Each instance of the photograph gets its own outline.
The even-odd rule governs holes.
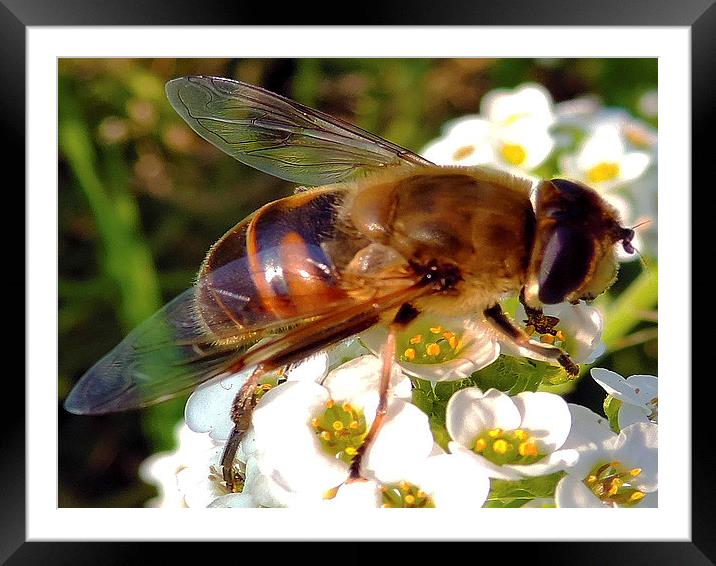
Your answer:
[[[661,70],[659,57],[221,57],[57,57],[57,508],[297,508],[325,514],[381,508],[434,508],[463,513],[483,508],[658,508],[659,245],[659,137]]]

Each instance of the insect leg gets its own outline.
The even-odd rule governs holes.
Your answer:
[[[389,328],[389,332],[381,353],[382,366],[379,387],[379,401],[374,420],[362,444],[351,462],[347,483],[364,480],[360,473],[362,460],[375,439],[384,422],[388,407],[388,396],[396,349],[396,333],[414,319],[420,312],[411,305],[405,302],[400,308]]]
[[[233,400],[230,415],[234,425],[223,451],[221,459],[222,474],[229,490],[233,492],[236,486],[237,475],[233,464],[239,444],[244,434],[250,426],[252,413],[256,402],[254,394],[258,381],[268,371],[264,364],[259,364],[242,386]]]
[[[579,366],[572,361],[567,353],[557,347],[545,344],[539,344],[531,341],[529,336],[512,322],[502,310],[501,306],[498,304],[485,310],[484,314],[493,327],[511,340],[515,344],[528,350],[534,353],[555,361],[561,365],[570,375],[575,376],[579,374]]]
[[[530,306],[527,302],[525,296],[524,288],[520,291],[519,299],[524,308],[528,318],[524,321],[528,326],[532,326],[538,334],[549,334],[553,336],[556,335],[555,327],[559,322],[559,318],[553,316],[545,315],[541,308]]]

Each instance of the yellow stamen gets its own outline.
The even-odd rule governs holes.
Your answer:
[[[413,348],[409,348],[404,351],[404,357],[409,360],[411,361],[415,359],[416,355],[416,350]]]
[[[518,440],[523,440],[527,439],[528,435],[527,432],[521,429],[515,429],[513,432],[513,436]]]
[[[354,420],[349,424],[349,427],[351,430],[355,430],[359,428],[360,426],[359,422]]]
[[[423,498],[427,497],[427,493],[422,490],[418,490],[416,494],[417,497],[422,499]]]
[[[422,340],[422,335],[418,334],[410,338],[409,343],[413,345],[420,343]]]
[[[538,453],[537,446],[532,442],[526,442],[520,443],[518,447],[518,451],[521,456],[536,456]]]
[[[407,491],[410,487],[410,484],[404,480],[401,480],[398,485],[400,489]]]
[[[475,151],[475,146],[462,146],[456,150],[453,154],[453,160],[458,161],[462,160],[472,155]]]
[[[415,496],[411,495],[406,495],[404,498],[405,503],[410,505],[414,504],[416,500]]]
[[[606,181],[618,177],[620,170],[619,164],[612,162],[602,162],[589,169],[586,173],[588,180],[594,183]]]
[[[449,346],[454,350],[456,350],[457,349],[458,341],[456,337],[454,336],[452,336],[452,337],[448,339]]]
[[[346,412],[351,413],[353,412],[353,408],[351,404],[348,402],[344,402],[342,405],[342,409]]]
[[[440,354],[440,348],[438,344],[434,343],[431,343],[426,346],[426,353],[430,356],[436,356]]]
[[[435,327],[430,327],[430,332],[436,334],[440,334],[443,330],[441,326],[437,326]]]
[[[444,339],[449,341],[449,340],[455,336],[456,335],[452,332],[447,331],[442,333],[442,335]]]
[[[503,439],[497,439],[493,444],[493,450],[496,452],[500,454],[505,454],[509,448],[509,444]]]
[[[323,495],[323,499],[332,499],[336,496],[338,491],[338,487],[334,487],[326,491]]]
[[[540,336],[540,342],[550,344],[554,344],[555,340],[555,337],[549,334],[544,334]]]
[[[330,399],[328,399],[325,404],[326,408],[330,409],[331,408],[333,407],[335,403],[334,400]]]
[[[592,484],[596,482],[597,480],[597,476],[593,475],[589,475],[587,478],[587,483]]]
[[[631,502],[635,502],[639,501],[644,498],[646,494],[645,493],[640,491],[636,491],[629,497],[629,501]]]
[[[620,485],[614,484],[609,488],[608,493],[609,496],[617,495],[615,494],[618,492],[619,486]]]
[[[484,450],[487,446],[487,442],[483,439],[481,438],[476,441],[475,446],[475,451],[480,452]]]
[[[351,446],[347,447],[346,446],[345,453],[351,456],[353,456],[357,453],[357,449],[355,447]]]
[[[332,423],[332,427],[335,431],[339,431],[343,429],[344,427],[343,423],[340,421],[335,421]]]
[[[637,476],[641,473],[642,469],[640,468],[634,468],[630,470],[629,473],[632,477],[636,477]]]
[[[493,438],[497,438],[497,437],[502,435],[504,431],[501,428],[497,427],[499,428],[495,428],[488,431],[488,435]]]
[[[556,338],[561,341],[563,341],[567,338],[562,330],[558,330],[556,333]]]
[[[311,422],[312,427],[317,428],[319,427],[320,423],[319,419],[317,418],[313,418],[312,417]]]
[[[320,435],[320,436],[324,441],[328,441],[331,440],[331,433],[327,431],[322,431]]]

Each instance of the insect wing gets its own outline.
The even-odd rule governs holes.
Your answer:
[[[220,149],[241,162],[282,179],[309,186],[316,186],[341,182],[359,177],[369,171],[384,167],[430,165],[428,161],[405,149],[348,123],[256,86],[224,78],[197,76],[190,76],[171,80],[166,85],[166,92],[171,105],[197,133]]]
[[[314,260],[304,254],[305,248],[284,246],[281,251],[292,272],[285,270],[285,278],[300,273],[306,292],[294,292],[293,300],[302,305],[311,304],[315,307],[290,314],[277,312],[278,297],[262,297],[253,280],[269,278],[275,269],[275,251],[271,249],[227,263],[199,280],[195,286],[180,295],[132,331],[122,342],[84,374],[65,402],[65,409],[75,414],[101,414],[146,406],[167,399],[230,370],[245,352],[264,338],[281,334],[297,326],[305,324],[347,303],[346,294],[334,294],[319,276],[324,272],[314,269]]]
[[[230,363],[231,357],[236,355],[236,347],[216,345],[194,315],[195,289],[190,289],[176,298],[150,318],[133,330],[123,341],[85,373],[65,401],[65,409],[76,414],[101,414],[144,406],[163,400],[221,373]]]

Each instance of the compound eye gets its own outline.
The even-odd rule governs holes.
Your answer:
[[[593,240],[582,231],[568,226],[558,226],[546,244],[540,266],[538,280],[539,287],[538,298],[544,304],[553,304],[564,302],[569,295],[582,286],[588,275],[595,251]]]

